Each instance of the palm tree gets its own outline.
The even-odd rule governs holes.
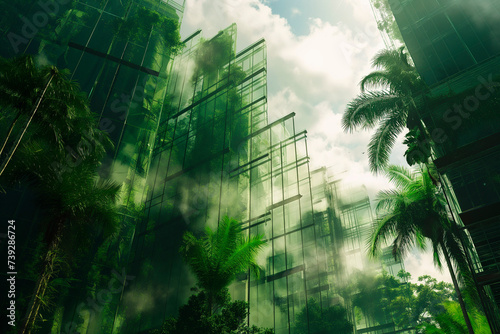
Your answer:
[[[234,280],[237,274],[245,271],[249,268],[253,269],[257,276],[259,275],[259,267],[256,262],[256,255],[266,242],[262,240],[262,235],[254,236],[247,239],[244,235],[240,223],[236,220],[226,216],[220,221],[217,229],[213,230],[207,226],[204,237],[197,238],[190,232],[186,232],[183,236],[183,242],[180,251],[184,259],[195,275],[198,281],[198,285],[207,293],[208,298],[208,315],[211,315],[214,309],[217,305],[217,298],[223,290],[229,286]]]
[[[383,50],[374,57],[372,64],[377,70],[364,77],[360,83],[361,93],[348,104],[342,119],[344,131],[353,131],[357,129],[370,129],[378,126],[377,130],[371,139],[368,147],[370,167],[373,172],[377,172],[387,165],[390,153],[397,137],[406,127],[412,129],[420,124],[417,113],[418,107],[415,103],[414,96],[426,87],[413,66],[408,55],[403,47],[398,50]],[[372,89],[367,91],[368,87]]]
[[[454,265],[463,278],[466,285],[472,292],[474,291],[471,274],[466,261],[465,252],[460,241],[462,231],[455,226],[449,218],[445,199],[435,186],[425,167],[418,171],[411,171],[403,167],[395,166],[389,166],[386,170],[386,174],[391,182],[396,185],[396,190],[383,191],[379,192],[378,197],[377,212],[382,213],[378,226],[372,236],[370,247],[370,255],[375,256],[381,245],[391,237],[395,238],[392,244],[392,253],[395,258],[404,256],[414,245],[422,249],[426,249],[426,239],[430,241],[432,246],[435,266],[442,267],[440,257],[441,253],[446,261],[469,332],[473,333],[470,322],[454,271]]]
[[[7,132],[7,135],[0,149],[0,156],[6,146],[14,128],[22,114],[27,115],[32,108],[33,101],[36,101],[39,93],[39,87],[43,87],[44,84],[42,76],[34,64],[32,57],[28,56],[24,56],[11,59],[0,58],[0,105],[4,111],[2,116],[5,118],[11,109],[15,110],[15,115]]]
[[[81,92],[77,83],[69,80],[69,70],[59,70],[53,66],[37,67],[31,56],[23,56],[9,60],[0,59],[0,105],[6,112],[3,121],[12,121],[0,149],[0,157],[7,147],[15,128],[22,119],[23,125],[19,128],[17,138],[11,143],[9,152],[3,158],[0,164],[0,176],[4,173],[12,159],[27,131],[34,122],[40,125],[37,129],[37,135],[45,138],[54,144],[52,149],[63,151],[66,146],[76,147],[84,135],[91,138],[96,134],[96,120],[88,107],[86,96]],[[109,144],[109,139],[102,137],[94,142],[96,150],[103,151],[105,146]]]
[[[45,154],[46,158],[30,158],[39,162],[35,163],[28,160],[29,165],[41,169],[44,163],[49,171],[40,174],[42,178],[36,181],[34,189],[37,196],[37,202],[44,208],[45,226],[44,240],[46,247],[39,276],[37,281],[23,321],[20,327],[19,333],[30,333],[37,319],[41,304],[50,281],[58,272],[57,263],[60,257],[66,256],[69,248],[75,248],[71,243],[78,239],[81,246],[90,240],[92,236],[91,231],[96,231],[106,237],[112,234],[115,229],[117,212],[115,205],[119,188],[114,182],[98,180],[96,172],[98,165],[90,159],[79,164],[68,172],[60,173],[52,168],[49,163],[55,156]],[[77,233],[77,238],[73,237]]]
[[[59,272],[58,263],[71,253],[71,248],[80,247],[91,240],[97,233],[107,235],[113,231],[115,218],[115,201],[119,187],[111,182],[98,180],[97,171],[107,148],[112,146],[109,137],[97,128],[97,122],[94,114],[90,111],[86,97],[81,93],[77,84],[68,80],[68,71],[60,71],[53,67],[37,67],[30,56],[1,61],[2,72],[0,76],[0,104],[5,111],[0,119],[0,128],[9,129],[1,149],[6,147],[13,132],[22,119],[24,124],[18,131],[17,139],[12,143],[10,151],[0,166],[0,180],[3,185],[21,184],[31,189],[36,195],[38,204],[43,208],[45,250],[38,279],[19,332],[26,333],[32,331],[37,318],[50,281]]]

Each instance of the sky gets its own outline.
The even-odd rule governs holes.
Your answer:
[[[268,58],[268,110],[270,122],[292,112],[296,113],[296,131],[307,130],[311,169],[323,166],[330,167],[340,175],[345,182],[351,185],[365,185],[372,201],[379,190],[392,188],[383,176],[374,176],[368,168],[367,145],[373,131],[359,131],[352,133],[344,133],[341,124],[342,115],[348,102],[359,94],[359,82],[363,76],[371,72],[371,60],[376,53],[385,47],[368,0],[187,0],[181,30],[182,39],[201,29],[204,37],[209,38],[233,23],[237,23],[237,52],[262,38],[266,39]],[[446,270],[440,272],[433,267],[431,254],[414,252],[405,261],[406,270],[411,273],[415,281],[418,276],[429,274],[439,280],[451,281]],[[389,159],[392,164],[405,165],[403,137],[402,133]]]

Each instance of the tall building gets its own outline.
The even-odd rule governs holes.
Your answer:
[[[430,88],[416,100],[421,104],[420,115],[434,142],[434,162],[441,175],[451,204],[473,240],[475,251],[470,251],[478,287],[493,299],[493,305],[484,297],[483,301],[493,330],[500,331],[498,319],[498,308],[500,302],[500,201],[500,125],[499,101],[500,95],[500,39],[499,34],[500,2],[492,0],[473,1],[459,0],[442,0],[416,1],[389,1],[404,39],[418,71]]]
[[[103,178],[111,179],[122,186],[120,194],[120,227],[117,236],[98,249],[95,245],[86,253],[73,255],[72,261],[79,261],[71,276],[79,279],[60,282],[59,293],[54,299],[55,309],[42,325],[41,332],[110,333],[118,327],[115,316],[123,287],[130,246],[136,224],[140,219],[144,206],[143,196],[147,188],[146,177],[148,173],[155,137],[164,103],[171,55],[171,47],[184,11],[184,0],[108,0],[102,1],[83,0],[79,1],[2,2],[0,55],[7,58],[31,53],[39,64],[52,64],[70,70],[71,76],[88,96],[91,110],[98,114],[99,127],[108,133],[115,146],[105,159],[100,173]],[[2,216],[16,219],[17,228],[25,232],[18,234],[16,242],[19,250],[17,283],[18,323],[23,317],[23,308],[33,290],[37,272],[32,268],[42,221],[41,208],[34,204],[29,189],[10,189],[0,200]],[[77,148],[67,147],[68,154],[77,155]],[[60,172],[70,169],[69,165],[60,167]]]
[[[341,179],[342,173],[335,172],[332,167],[327,168],[323,167],[311,172],[311,177],[314,215],[316,224],[318,249],[322,251],[321,256],[329,264],[321,271],[327,285],[323,290],[329,289],[329,299],[325,300],[327,306],[336,304],[340,304],[346,307],[354,327],[354,333],[376,334],[381,333],[414,333],[414,329],[403,325],[398,327],[390,313],[383,309],[382,305],[385,287],[381,279],[384,274],[396,277],[404,267],[402,262],[394,259],[389,249],[384,249],[382,257],[375,259],[370,259],[367,254],[368,243],[376,225],[367,191],[364,186],[351,186]]]
[[[405,0],[390,0],[389,2],[407,47],[411,55],[416,67],[424,81],[430,86],[481,63],[490,58],[500,54],[500,42],[498,22],[500,15],[500,4],[493,0],[483,0],[474,2],[466,0],[427,0],[423,1]]]
[[[306,132],[295,132],[294,113],[268,124],[267,111],[266,52],[265,40],[260,40],[239,52],[235,52],[236,26],[232,25],[209,40],[202,39],[199,31],[188,38],[183,53],[175,58],[169,79],[168,94],[169,98],[161,118],[148,182],[151,186],[146,202],[146,214],[143,222],[136,231],[131,260],[131,272],[138,276],[134,285],[123,294],[123,309],[142,314],[136,323],[127,322],[127,328],[131,333],[160,325],[165,318],[176,313],[178,307],[185,303],[195,282],[178,253],[183,232],[189,230],[200,233],[206,225],[214,227],[223,216],[227,215],[242,221],[244,231],[250,235],[265,234],[267,246],[257,259],[263,270],[259,278],[243,275],[231,288],[232,297],[248,301],[250,306],[249,324],[275,328],[276,333],[287,333],[293,328],[296,315],[304,309],[311,298],[329,305],[334,301],[327,278],[328,257],[323,254],[328,250],[320,240],[322,231],[314,214],[306,142]],[[149,295],[151,308],[140,311],[134,303],[140,293]]]
[[[203,39],[200,30],[186,39],[186,48],[174,59],[167,84],[167,94],[157,134],[147,183],[149,188],[145,204],[145,217],[135,231],[128,272],[136,277],[133,284],[125,289],[118,314],[126,320],[126,327],[119,327],[122,333],[135,333],[159,326],[168,317],[176,314],[178,307],[186,302],[196,281],[180,257],[179,252],[183,233],[188,230],[198,234],[207,226],[216,227],[221,218],[227,215],[238,219],[248,235],[263,234],[268,243],[257,259],[262,269],[259,279],[252,274],[244,274],[229,288],[233,297],[249,302],[249,324],[274,328],[276,333],[293,333],[297,328],[298,315],[308,312],[309,303],[318,303],[322,309],[339,304],[348,308],[350,317],[355,317],[345,289],[348,272],[345,262],[358,263],[360,271],[367,268],[364,256],[366,238],[373,228],[370,204],[366,194],[354,199],[339,200],[339,189],[323,169],[310,172],[305,131],[296,131],[293,113],[268,124],[267,114],[266,41],[260,40],[236,53],[236,25],[231,25],[210,39]],[[351,245],[348,250],[343,243]]]

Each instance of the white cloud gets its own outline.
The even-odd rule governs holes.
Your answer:
[[[412,255],[407,257],[404,262],[406,271],[410,272],[412,276],[412,283],[418,283],[418,277],[425,275],[429,275],[435,278],[439,281],[451,282],[451,277],[445,263],[441,271],[434,266],[432,252],[429,248],[427,251],[423,252],[416,250],[412,251]]]

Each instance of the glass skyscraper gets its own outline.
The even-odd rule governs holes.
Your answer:
[[[500,53],[500,41],[498,23],[500,8],[498,1],[492,0],[469,1],[465,0],[389,0],[390,4],[407,47],[421,76],[428,85],[432,85],[495,56]]]
[[[310,172],[305,131],[296,131],[293,112],[269,124],[267,114],[266,43],[260,40],[236,53],[236,25],[231,25],[210,39],[204,39],[199,31],[186,39],[186,48],[174,59],[168,80],[166,97],[157,133],[147,182],[148,186],[144,218],[135,231],[128,272],[136,277],[134,283],[124,289],[119,312],[127,321],[126,327],[120,327],[121,332],[134,333],[157,327],[168,317],[176,314],[178,307],[186,302],[196,281],[182,260],[179,253],[183,233],[188,230],[200,235],[205,226],[216,227],[221,218],[227,215],[242,221],[243,230],[249,235],[263,234],[268,243],[258,257],[261,273],[259,278],[249,273],[242,273],[230,288],[233,298],[249,302],[249,324],[274,328],[276,333],[295,333],[297,324],[297,314],[308,311],[308,303],[314,300],[324,309],[336,304],[345,305],[352,319],[354,312],[345,289],[349,273],[347,263],[360,270],[368,268],[364,254],[366,239],[373,228],[373,219],[368,198],[363,192],[357,197],[340,199],[340,186],[322,169]],[[379,323],[364,324],[365,333],[374,333]]]
[[[491,304],[487,298],[482,298],[493,331],[499,331],[500,281],[500,228],[500,116],[499,110],[500,52],[499,22],[500,14],[500,2],[492,0],[471,1],[461,0],[428,0],[424,1],[394,0],[389,2],[401,32],[419,73],[430,88],[415,100],[420,106],[420,116],[434,142],[433,159],[442,177],[442,182],[457,219],[462,221],[474,244],[470,255],[473,267],[476,273],[475,278],[480,291],[485,292],[493,299]]]
[[[207,225],[215,227],[224,214],[241,220],[245,232],[251,235],[264,234],[268,243],[258,260],[263,271],[259,279],[244,274],[231,288],[233,297],[249,301],[250,307],[250,323],[275,328],[276,333],[288,333],[293,326],[295,315],[306,306],[308,298],[330,302],[328,279],[328,262],[324,252],[328,250],[319,242],[322,231],[318,227],[321,220],[314,215],[306,142],[306,132],[296,132],[293,113],[269,124],[267,119],[266,42],[261,40],[235,54],[236,25],[232,25],[209,40],[202,39],[199,32],[188,38],[184,52],[175,58],[168,84],[168,103],[161,118],[148,182],[151,186],[146,202],[146,213],[144,221],[138,228],[134,240],[131,266],[138,277],[134,285],[140,290],[154,291],[160,289],[166,292],[161,295],[151,296],[157,306],[154,312],[144,312],[135,328],[127,326],[132,332],[152,326],[159,326],[166,316],[175,314],[178,307],[186,301],[195,282],[178,254],[183,232],[187,230],[199,232]],[[123,296],[124,308],[130,308],[126,302],[140,292],[131,287]]]
[[[136,223],[141,219],[144,206],[144,193],[147,188],[146,177],[148,173],[154,140],[164,102],[171,55],[169,32],[173,34],[180,23],[184,8],[184,0],[105,1],[83,0],[79,1],[2,2],[0,55],[7,58],[31,53],[39,64],[52,64],[70,70],[72,80],[76,80],[89,99],[91,110],[98,114],[99,129],[107,131],[115,146],[108,154],[100,171],[101,177],[112,180],[121,185],[119,206],[121,220],[116,236],[99,248],[95,244],[82,254],[75,254],[72,260],[81,263],[70,276],[78,278],[60,286],[54,300],[54,306],[49,319],[42,324],[41,332],[110,333],[120,327],[116,313],[124,282],[130,246]],[[2,217],[15,217],[18,228],[26,232],[18,234],[17,243],[20,254],[18,261],[18,322],[23,318],[23,307],[32,292],[36,279],[36,270],[32,269],[42,217],[41,208],[35,205],[29,189],[10,189],[0,200]],[[68,148],[68,154],[77,155],[77,148]],[[72,166],[58,166],[61,173]]]

